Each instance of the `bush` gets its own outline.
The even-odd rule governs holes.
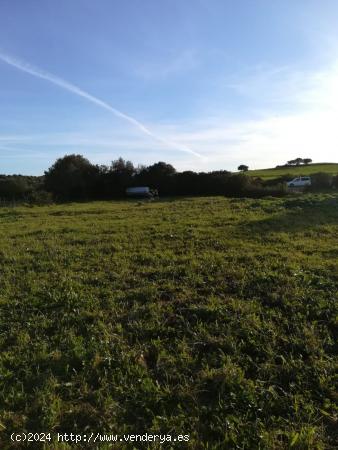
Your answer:
[[[332,186],[337,189],[338,187],[338,175],[336,175],[335,177],[334,175],[332,182]]]
[[[333,185],[333,176],[330,174],[323,172],[319,172],[314,174],[311,176],[312,183],[311,190],[324,189],[328,189],[332,187]]]
[[[236,175],[231,175],[227,177],[225,184],[225,195],[228,196],[241,196],[251,188],[249,187],[255,186],[255,180],[244,174],[240,174]]]
[[[31,189],[25,177],[17,176],[1,176],[0,181],[0,198],[7,200],[16,200],[25,198]]]
[[[44,190],[37,190],[39,191],[34,191],[30,194],[28,198],[28,202],[33,205],[38,205],[40,206],[45,205],[49,205],[53,203],[53,198],[52,193],[48,192]]]
[[[245,193],[249,197],[256,198],[260,198],[268,196],[279,197],[283,197],[281,196],[287,195],[287,188],[285,184],[280,183],[280,184],[275,185],[271,186],[257,186],[253,185],[248,187]]]

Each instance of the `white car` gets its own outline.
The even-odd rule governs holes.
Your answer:
[[[311,186],[311,178],[307,176],[308,177],[298,177],[289,182],[287,182],[287,186],[290,187],[302,187]]]

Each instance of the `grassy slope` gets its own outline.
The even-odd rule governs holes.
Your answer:
[[[334,448],[336,388],[334,382],[335,334],[337,330],[336,308],[338,281],[338,195],[334,194],[263,200],[212,198],[185,199],[141,204],[130,202],[109,202],[0,210],[1,251],[0,342],[0,448],[7,448],[9,433],[15,430],[79,432],[90,431],[185,433],[191,435],[190,448],[212,448],[279,449],[283,448],[314,449]]]
[[[251,170],[246,173],[250,175],[260,177],[264,179],[270,179],[282,176],[286,174],[290,174],[291,176],[306,175],[310,175],[317,172],[323,172],[335,175],[338,174],[338,163],[321,163],[317,164],[312,164],[305,166],[293,167],[264,169],[260,170]]]

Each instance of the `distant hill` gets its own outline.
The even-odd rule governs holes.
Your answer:
[[[334,175],[338,175],[338,163],[315,163],[306,165],[281,167],[256,170],[250,170],[246,173],[251,176],[259,177],[263,179],[271,179],[283,176],[289,174],[292,176],[305,175],[310,175],[319,172],[323,172],[328,173]]]

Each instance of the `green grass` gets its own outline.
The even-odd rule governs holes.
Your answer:
[[[337,350],[338,226],[338,194],[316,194],[282,199],[268,198],[263,200],[214,198],[177,199],[154,202],[99,202],[28,208],[0,209],[0,284],[0,449],[13,448],[9,436],[14,431],[153,433],[190,434],[190,442],[183,447],[174,444],[172,448],[209,449],[335,449],[337,440],[337,379],[335,375]],[[43,448],[71,448],[55,444]],[[42,448],[35,442],[30,448]]]
[[[271,179],[279,177],[288,174],[295,177],[301,175],[310,175],[319,172],[323,172],[328,173],[334,175],[338,175],[338,163],[319,163],[317,164],[313,164],[291,167],[279,168],[275,168],[256,170],[248,170],[247,174],[264,179]]]

